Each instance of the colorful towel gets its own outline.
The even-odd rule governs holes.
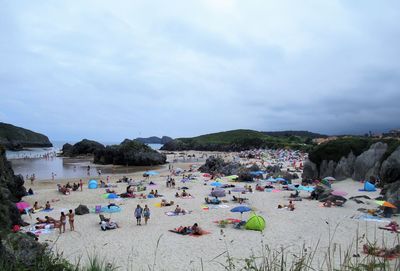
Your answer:
[[[39,212],[50,212],[54,210],[54,208],[49,208],[51,209],[44,209]]]
[[[176,213],[173,211],[169,211],[164,213],[168,216],[179,216],[189,214],[192,212],[190,211],[184,213],[180,212],[182,213]]]
[[[389,220],[374,216],[365,214],[362,215],[360,215],[353,218],[356,219],[367,221],[379,222],[390,223],[391,221]]]

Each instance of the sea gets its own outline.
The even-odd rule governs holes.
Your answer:
[[[97,165],[92,163],[90,159],[75,159],[60,157],[56,155],[61,153],[62,146],[67,142],[65,141],[54,141],[52,148],[29,148],[19,151],[6,151],[6,157],[11,163],[15,174],[21,174],[26,181],[34,174],[36,180],[64,179],[71,178],[88,177],[88,166],[90,166],[89,176],[98,176],[98,170],[100,169],[103,175],[114,173],[128,173],[137,171],[138,167],[114,167]],[[148,144],[151,148],[158,150],[163,146],[160,144]],[[99,142],[105,145],[120,144],[116,142]],[[68,142],[68,143],[73,144],[77,142]]]

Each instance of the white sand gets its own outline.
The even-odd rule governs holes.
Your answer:
[[[213,221],[225,218],[240,218],[240,214],[229,211],[238,204],[231,202],[231,196],[227,194],[229,208],[204,211],[201,207],[204,203],[204,197],[209,194],[210,186],[204,186],[201,174],[196,172],[199,180],[184,184],[179,182],[180,177],[176,177],[177,186],[189,186],[188,192],[194,195],[196,199],[175,199],[176,189],[166,188],[165,177],[168,173],[168,167],[164,167],[159,175],[150,178],[158,184],[157,190],[168,200],[172,200],[186,210],[192,210],[192,214],[176,217],[168,217],[163,213],[174,209],[174,207],[157,208],[153,205],[161,199],[128,199],[115,202],[122,205],[122,212],[111,214],[112,219],[118,222],[121,228],[102,232],[99,226],[99,216],[93,213],[75,217],[76,231],[70,233],[68,225],[66,233],[59,235],[58,229],[50,234],[41,235],[39,240],[50,244],[54,251],[62,252],[64,256],[72,262],[76,262],[81,258],[81,263],[86,263],[89,255],[95,252],[105,258],[107,262],[112,262],[121,267],[121,270],[147,270],[155,264],[155,270],[201,270],[202,263],[204,270],[224,270],[216,261],[225,263],[226,258],[221,257],[211,262],[211,260],[228,249],[232,256],[238,258],[248,257],[253,251],[257,256],[261,254],[262,242],[273,248],[288,247],[295,251],[303,246],[312,247],[319,241],[319,251],[324,251],[328,245],[329,232],[333,233],[337,227],[333,241],[345,248],[354,241],[357,229],[360,236],[365,233],[369,238],[387,242],[391,245],[395,240],[396,235],[385,231],[378,230],[384,223],[357,220],[350,217],[360,214],[358,208],[376,208],[376,203],[366,200],[367,204],[357,204],[353,201],[348,201],[343,207],[323,208],[318,201],[303,200],[295,203],[297,209],[293,212],[276,208],[278,204],[287,204],[290,192],[256,192],[244,195],[249,199],[248,204],[266,219],[267,226],[264,232],[233,229],[230,225],[223,229],[223,236],[220,229]],[[80,204],[84,204],[91,208],[98,204],[107,205],[109,201],[101,197],[105,189],[88,190],[85,185],[83,192],[73,192],[67,196],[62,195],[57,191],[55,183],[37,182],[33,187],[36,194],[23,199],[32,204],[37,200],[43,206],[46,200],[60,198],[58,202],[52,204],[55,210],[49,213],[35,213],[31,218],[24,216],[27,222],[34,223],[35,217],[49,215],[59,220],[60,210],[74,209]],[[211,233],[200,237],[181,236],[167,231],[181,225],[192,225],[196,222]],[[377,197],[379,192],[368,193],[358,191],[362,184],[349,180],[335,183],[333,187],[348,192],[348,196],[366,194],[372,198]],[[137,226],[133,213],[137,204],[148,204],[151,210],[151,218],[148,225]],[[126,184],[118,183],[117,193],[126,192]],[[142,179],[141,173],[127,175],[137,180]],[[174,165],[188,170],[190,163]],[[113,175],[111,182],[115,183],[122,175]],[[301,191],[301,196],[309,196],[308,192]],[[244,213],[242,218],[247,219],[250,213]],[[161,241],[156,251],[157,240]]]

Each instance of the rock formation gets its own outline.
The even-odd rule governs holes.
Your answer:
[[[381,159],[385,153],[387,149],[387,144],[382,143],[378,142],[370,146],[369,150],[364,152],[356,158],[354,165],[353,179],[358,180],[363,180],[367,179],[371,176],[379,176],[379,171],[381,164]]]
[[[158,165],[166,163],[166,156],[154,150],[148,146],[135,140],[125,139],[120,145],[116,145],[108,146],[102,149],[101,148],[97,149],[94,153],[94,163],[103,164],[125,165],[128,166],[147,166]]]
[[[36,147],[53,147],[52,143],[49,141],[48,137],[42,134],[31,131],[23,128],[0,122],[0,145],[3,145],[6,149],[15,150],[22,150],[23,148]]]
[[[64,156],[74,157],[78,156],[87,155],[93,155],[97,150],[101,150],[105,149],[105,146],[98,142],[92,140],[84,139],[83,140],[77,143],[72,146],[68,143],[64,144],[62,149],[63,155]]]
[[[167,136],[164,136],[161,138],[154,136],[146,138],[136,138],[135,140],[145,144],[165,144],[173,140],[173,139]]]

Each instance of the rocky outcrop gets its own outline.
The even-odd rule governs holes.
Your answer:
[[[5,156],[5,150],[0,145],[0,229],[9,229],[11,225],[22,224],[19,212],[15,205],[15,203],[21,200],[21,198],[27,194],[25,187],[23,186],[24,182],[22,175],[15,176],[10,163]]]
[[[83,140],[77,143],[72,146],[68,143],[64,144],[62,149],[63,153],[63,156],[76,157],[76,156],[89,155],[93,155],[96,151],[105,149],[105,146],[98,142],[92,140],[84,139]]]
[[[318,169],[316,164],[309,160],[306,160],[304,164],[303,172],[302,174],[302,178],[305,180],[313,180],[318,178],[319,176],[319,174]]]
[[[228,163],[226,162],[221,158],[213,156],[210,156],[206,161],[206,163],[199,168],[199,172],[200,171],[204,173],[216,174],[217,173],[222,174],[226,176],[233,175],[238,175],[242,167],[238,162]]]
[[[103,164],[125,165],[128,166],[148,166],[164,164],[166,163],[166,156],[160,153],[146,145],[135,140],[125,139],[120,145],[116,145],[108,146],[102,149],[97,149],[94,153],[94,163]]]
[[[363,180],[367,179],[371,176],[378,176],[381,164],[381,159],[385,153],[387,149],[387,144],[379,142],[372,145],[368,150],[364,152],[356,158],[354,165],[354,172],[352,176],[354,180]]]
[[[49,141],[48,137],[42,134],[34,132],[30,130],[19,127],[13,125],[0,122],[0,145],[3,145],[6,149],[15,150],[22,150],[23,148],[46,147],[53,147],[52,143]]]
[[[320,178],[324,178],[329,176],[333,176],[337,163],[332,160],[329,161],[329,162],[326,160],[324,160],[321,165],[320,168]]]
[[[383,183],[391,183],[400,180],[400,141],[393,140],[384,142],[378,142],[368,145],[364,138],[359,142],[355,139],[351,139],[350,144],[346,145],[346,141],[332,142],[328,145],[320,147],[316,147],[316,150],[311,151],[309,160],[305,162],[302,178],[306,180],[331,176],[335,177],[338,181],[348,178],[352,178],[356,180],[369,180],[373,182],[377,179],[381,179]],[[340,153],[345,153],[345,150],[350,150],[349,153],[339,158],[334,150],[341,147]],[[354,149],[358,155],[351,151]],[[359,151],[363,149],[365,151]]]
[[[396,206],[397,208],[396,210],[399,214],[400,210],[400,180],[397,181],[393,183],[387,184],[386,184],[383,189],[382,188],[381,194],[383,194],[385,199]]]
[[[353,175],[354,171],[354,165],[356,158],[352,151],[347,157],[342,157],[338,163],[336,167],[332,176],[335,176],[336,180],[343,180]]]
[[[380,175],[383,182],[388,183],[390,183],[392,179],[393,180],[400,180],[400,147],[398,147],[382,164],[380,171]]]

